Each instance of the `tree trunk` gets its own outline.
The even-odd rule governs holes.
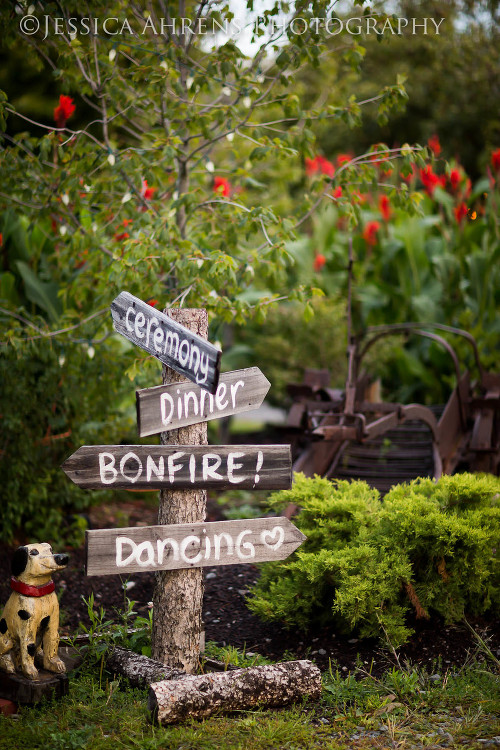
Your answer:
[[[190,675],[181,680],[172,682],[162,681],[151,685],[148,700],[148,707],[154,720],[163,725],[179,722],[191,718],[201,719],[219,711],[247,710],[261,704],[268,706],[283,706],[305,697],[318,698],[321,692],[321,672],[311,661],[302,660],[219,673],[210,673],[198,676]]]
[[[164,664],[187,673],[195,672],[198,664],[202,629],[203,570],[199,568],[157,572],[153,600],[152,658]],[[199,522],[205,521],[206,503],[206,490],[195,489],[191,490],[160,490],[158,523],[163,525]],[[207,426],[205,422],[176,429],[161,434],[161,444],[207,445]],[[205,339],[208,339],[208,316],[205,309],[168,309],[163,311],[174,320]],[[170,368],[163,367],[163,384],[186,382],[185,378]]]
[[[119,647],[116,647],[107,658],[106,662],[108,669],[127,678],[133,687],[138,687],[142,688],[155,682],[163,680],[174,680],[185,676],[183,672],[171,668],[166,666],[162,663]]]

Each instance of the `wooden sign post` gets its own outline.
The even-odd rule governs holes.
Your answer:
[[[203,628],[202,613],[204,586],[203,570],[199,567],[188,570],[161,570],[156,573],[156,583],[153,594],[152,658],[174,668],[179,668],[188,673],[195,672],[199,663],[200,645]],[[161,489],[159,497],[158,524],[166,525],[204,522],[206,514],[206,489],[192,487],[183,491],[176,489]],[[165,446],[184,444],[203,447],[208,444],[206,423],[201,422],[160,434],[160,443]],[[169,311],[169,316],[206,342],[208,336],[208,315],[206,310],[181,309]],[[163,385],[185,382],[183,376],[167,365],[163,370]],[[212,391],[216,389],[218,377],[218,366],[217,375]]]
[[[207,420],[257,408],[262,402],[271,384],[257,368],[226,373],[219,379],[220,351],[207,342],[208,318],[206,310],[174,309],[160,313],[127,292],[121,292],[110,307],[116,330],[164,363],[163,385],[137,392],[138,433],[142,436],[161,432],[159,445],[82,446],[61,466],[69,478],[83,488],[160,489],[158,527],[87,531],[87,575],[97,575],[152,570],[156,575],[153,603],[152,657],[156,661],[189,674],[195,671],[198,665],[202,628],[203,566],[285,559],[306,537],[285,518],[270,518],[212,523],[205,523],[207,488],[286,489],[292,485],[291,446],[277,445],[207,446]]]

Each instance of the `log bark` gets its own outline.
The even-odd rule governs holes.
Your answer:
[[[185,677],[185,673],[166,666],[160,662],[119,647],[116,647],[106,659],[106,663],[109,670],[116,674],[119,674],[127,678],[132,686],[141,688],[159,681],[174,680]]]
[[[152,658],[174,669],[179,669],[187,673],[193,673],[198,666],[200,651],[200,638],[202,630],[203,571],[200,567],[187,570],[157,571],[153,600]],[[158,524],[175,524],[201,522],[205,521],[206,505],[206,490],[198,489],[188,490],[160,490]],[[199,423],[161,433],[161,445],[181,444],[186,445],[207,445],[207,423]],[[163,311],[177,322],[204,338],[208,339],[208,316],[205,309],[168,309]],[[163,367],[163,384],[184,383],[187,379],[170,368]]]
[[[189,718],[203,718],[220,711],[248,710],[258,705],[273,706],[283,706],[306,697],[317,698],[321,694],[321,673],[317,666],[306,660],[301,660],[218,673],[211,673],[199,676],[190,675],[181,680],[173,682],[163,681],[151,684],[147,703],[153,719],[162,725],[180,722]]]

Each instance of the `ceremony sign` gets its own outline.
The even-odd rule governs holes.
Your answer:
[[[221,352],[209,342],[128,292],[123,291],[111,302],[111,311],[114,328],[123,336],[196,384],[212,393],[216,392],[219,378]]]
[[[264,562],[285,559],[307,538],[285,517],[261,518],[229,521],[86,531],[87,576],[104,575],[174,569]]]

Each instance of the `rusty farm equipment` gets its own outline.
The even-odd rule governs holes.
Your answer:
[[[316,474],[330,478],[362,478],[384,495],[393,484],[422,476],[438,477],[461,470],[480,471],[498,474],[500,467],[500,374],[487,373],[481,364],[475,339],[466,331],[438,324],[427,325],[408,323],[371,327],[362,338],[352,338],[348,348],[348,371],[345,390],[329,388],[329,374],[327,370],[306,370],[303,384],[289,384],[288,389],[293,401],[287,420],[287,431],[294,435],[295,451],[294,469],[310,476]],[[444,407],[431,407],[415,403],[407,405],[380,401],[368,376],[362,372],[363,360],[368,350],[382,338],[394,334],[417,335],[431,339],[441,345],[451,357],[455,372],[456,384]],[[472,346],[477,378],[473,381],[468,370],[462,371],[455,350],[437,330],[462,337]]]

